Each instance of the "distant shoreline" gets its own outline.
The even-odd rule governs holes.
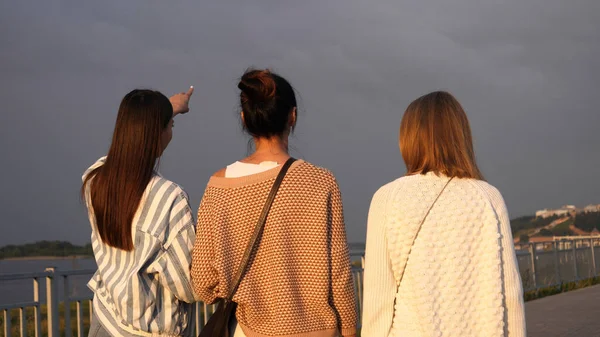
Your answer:
[[[1,259],[0,260],[1,261],[18,261],[41,260],[63,260],[84,259],[93,258],[93,256],[91,255],[73,255],[69,256],[36,256],[16,257],[12,257]]]

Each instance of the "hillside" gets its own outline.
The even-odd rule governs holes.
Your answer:
[[[528,234],[536,230],[538,230],[548,226],[553,222],[559,219],[558,215],[545,218],[537,218],[534,216],[524,216],[511,220],[511,225],[512,233],[514,237],[518,237],[523,234]]]
[[[511,220],[512,233],[514,238],[521,241],[526,240],[531,237],[568,236],[587,235],[591,235],[594,230],[600,231],[600,212],[584,212],[578,213],[574,216],[554,216],[546,218],[537,218],[533,216],[527,216],[518,218]]]

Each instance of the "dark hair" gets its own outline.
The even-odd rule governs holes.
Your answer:
[[[246,71],[240,80],[238,87],[241,91],[240,96],[240,103],[244,120],[244,129],[254,137],[262,137],[269,138],[273,136],[280,136],[289,129],[288,123],[290,114],[293,108],[297,107],[296,99],[294,90],[288,81],[278,75],[267,70],[253,70],[251,69]]]
[[[162,154],[163,149],[161,138],[162,133],[169,123],[173,115],[172,106],[168,98],[158,91],[144,90],[133,90],[124,97],[120,105],[110,148],[104,164],[91,172],[86,178],[82,187],[82,196],[85,197],[85,191],[89,181],[90,201],[95,215],[98,231],[103,242],[110,246],[128,251],[133,250],[132,229],[132,222],[144,192],[152,177],[157,158]]]
[[[418,98],[408,106],[401,122],[399,141],[400,149],[407,168],[407,174],[424,174],[428,172],[440,173],[449,177],[468,178],[483,180],[483,176],[476,163],[470,126],[466,114],[458,101],[449,92],[437,91]]]

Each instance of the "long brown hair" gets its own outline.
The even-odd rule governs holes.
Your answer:
[[[144,192],[153,175],[155,165],[163,150],[161,138],[162,133],[168,125],[173,115],[173,110],[168,98],[156,91],[136,89],[127,94],[121,102],[115,126],[111,145],[104,164],[91,172],[84,181],[81,192],[85,198],[85,189],[89,187],[91,202],[96,220],[98,231],[103,242],[110,246],[128,251],[133,250],[132,227],[132,222]]]
[[[466,114],[458,101],[449,92],[437,91],[420,97],[413,101],[407,108],[401,123],[399,140],[401,153],[407,168],[407,174],[424,174],[428,172],[433,172],[437,174],[443,174],[450,177],[484,179],[476,163],[470,126]]]

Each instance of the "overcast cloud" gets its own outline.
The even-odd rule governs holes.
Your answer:
[[[184,187],[190,195],[193,209],[197,207],[209,175],[246,154],[248,137],[241,132],[238,119],[236,80],[248,66],[270,67],[291,81],[300,95],[300,113],[292,154],[334,171],[341,187],[350,242],[364,241],[366,218],[370,200],[377,187],[406,173],[397,146],[398,126],[405,108],[416,97],[437,89],[449,90],[463,103],[472,124],[478,161],[488,181],[502,191],[512,217],[529,214],[540,208],[600,203],[600,132],[600,113],[597,102],[600,91],[600,2],[596,0],[510,0],[499,2],[470,0],[409,2],[341,0],[317,1],[151,1],[0,1],[0,126],[1,185],[0,204],[1,226],[0,245],[48,239],[63,239],[78,243],[88,242],[90,230],[85,211],[78,197],[81,173],[108,149],[119,101],[129,90],[140,87],[157,89],[168,95],[196,86],[190,114],[176,118],[175,137],[161,163],[161,172]]]

